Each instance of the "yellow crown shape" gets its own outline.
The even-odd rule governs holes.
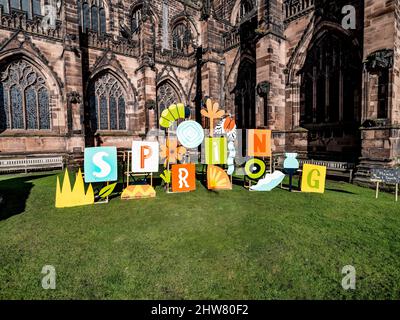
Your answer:
[[[63,181],[62,189],[61,191],[59,177],[57,177],[56,196],[55,203],[55,207],[58,208],[78,206],[93,204],[94,202],[94,194],[93,189],[90,183],[86,193],[85,194],[85,189],[82,174],[80,169],[79,169],[75,182],[73,189],[71,187],[68,170],[66,170]]]

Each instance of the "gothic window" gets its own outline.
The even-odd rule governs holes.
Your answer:
[[[242,18],[250,12],[253,8],[253,4],[251,0],[242,0],[240,6],[240,18]]]
[[[350,42],[342,36],[331,33],[326,35],[313,45],[309,51],[303,68],[301,72],[302,76],[301,105],[301,121],[303,124],[320,123],[356,122],[360,120],[361,66],[361,62],[357,52],[357,48]]]
[[[83,23],[82,21],[83,32],[86,32],[89,27],[90,19],[90,17],[89,4],[85,2],[82,7],[83,15]]]
[[[237,13],[236,23],[240,23],[243,19],[244,18],[254,9],[254,5],[252,0],[241,0],[238,14]]]
[[[173,43],[173,49],[177,52],[183,53],[187,53],[191,40],[191,35],[190,28],[183,23],[178,23],[173,29],[172,35]]]
[[[169,82],[166,81],[164,82],[158,86],[157,91],[157,96],[158,112],[160,117],[162,111],[166,108],[168,108],[171,104],[175,104],[180,102],[179,96],[173,87]]]
[[[26,130],[37,129],[50,129],[49,93],[44,79],[35,68],[26,61],[22,60],[10,63],[1,74],[0,99],[0,129],[21,129]]]
[[[378,115],[377,113],[378,119],[384,119],[388,118],[388,108],[389,86],[389,69],[383,69],[379,71],[378,78]]]
[[[92,6],[91,11],[91,29],[94,30],[98,30],[98,25],[99,19],[98,10],[97,6]]]
[[[97,33],[102,34],[106,33],[106,20],[105,11],[102,0],[98,0],[92,1],[92,6],[90,7],[89,3],[85,1],[83,3],[79,0],[77,1],[78,11],[78,16],[79,22],[82,27],[82,32],[86,33],[88,29]]]
[[[100,34],[105,34],[106,32],[106,21],[105,10],[104,8],[100,8],[99,12],[100,26]]]
[[[89,99],[92,131],[101,130],[126,130],[126,113],[125,109],[126,105],[124,91],[119,81],[110,73],[106,73],[97,79],[90,88],[89,95]]]
[[[33,15],[41,15],[41,0],[33,0],[32,3]]]
[[[8,13],[10,13],[10,8],[20,10],[26,12],[28,18],[31,19],[36,15],[41,15],[41,7],[40,0],[0,0],[0,4],[3,8],[3,12]]]
[[[131,19],[131,28],[132,32],[136,32],[137,31],[139,27],[141,22],[142,12],[142,7],[138,7],[140,8],[135,9],[132,14]]]

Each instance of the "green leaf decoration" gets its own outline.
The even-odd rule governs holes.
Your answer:
[[[171,179],[171,171],[169,170],[164,170],[163,174],[160,174],[160,176],[163,180],[166,183],[170,183]]]
[[[105,198],[109,196],[113,191],[115,188],[117,184],[118,183],[115,183],[108,185],[104,187],[99,191],[99,195],[101,198]]]

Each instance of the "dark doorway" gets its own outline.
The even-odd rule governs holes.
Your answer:
[[[255,63],[248,59],[244,59],[241,63],[239,67],[237,85],[236,84],[235,96],[236,114],[237,124],[239,129],[248,129],[255,128],[256,124],[255,101],[256,73],[256,68]]]

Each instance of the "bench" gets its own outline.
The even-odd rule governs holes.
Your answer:
[[[338,177],[348,178],[350,183],[352,183],[353,177],[353,173],[355,168],[355,164],[346,162],[330,161],[323,160],[305,159],[298,159],[301,170],[304,164],[308,164],[319,165],[327,167],[327,176],[331,176]],[[283,154],[275,154],[274,157],[274,169],[283,170],[283,162],[285,158]]]
[[[352,183],[353,177],[353,172],[355,167],[355,163],[342,162],[332,161],[303,159],[299,159],[301,169],[304,164],[310,164],[323,166],[327,167],[327,176],[331,176],[348,178],[349,179],[349,183]]]
[[[6,158],[0,158],[0,173],[23,172],[27,173],[28,171],[41,170],[60,169],[64,170],[64,165],[63,156],[42,155],[44,156],[33,156]]]

